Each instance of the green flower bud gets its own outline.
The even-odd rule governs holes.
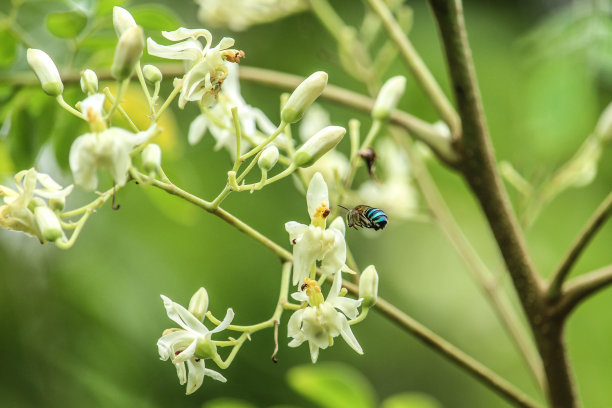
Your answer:
[[[359,297],[363,299],[362,303],[362,307],[367,308],[374,306],[377,301],[378,285],[378,280],[379,280],[377,272],[374,266],[370,264],[363,272],[360,277],[359,284]]]
[[[265,148],[259,158],[258,163],[259,168],[264,171],[268,171],[272,169],[278,161],[279,157],[279,149],[275,146],[269,146]]]
[[[96,73],[90,69],[85,69],[81,74],[80,85],[83,92],[89,94],[93,94],[97,92],[98,88],[98,79]]]
[[[384,120],[388,119],[392,111],[396,108],[399,101],[405,90],[406,82],[406,78],[402,76],[395,76],[386,81],[379,93],[372,111],[372,117],[376,120]]]
[[[163,76],[161,72],[156,66],[148,64],[143,67],[143,74],[145,79],[149,82],[153,84],[160,82],[162,80]]]
[[[188,311],[201,321],[203,321],[206,314],[208,310],[209,300],[207,292],[202,286],[192,297],[188,307]]]
[[[142,152],[142,164],[145,171],[150,174],[156,172],[161,165],[161,157],[162,153],[159,145],[151,143],[152,144],[147,145]]]
[[[43,51],[36,49],[29,48],[27,51],[27,61],[39,80],[44,92],[51,96],[58,96],[62,94],[63,90],[63,84],[57,68],[52,59]]]
[[[34,209],[35,219],[43,238],[48,241],[53,242],[63,236],[63,231],[57,216],[49,207],[43,205],[37,207]]]
[[[121,36],[115,51],[114,61],[111,67],[111,72],[114,77],[119,80],[123,80],[130,77],[137,63],[141,58],[144,48],[144,34],[142,28],[138,26],[133,26],[135,27],[128,28]]]
[[[284,123],[294,123],[300,120],[304,114],[305,110],[320,96],[327,84],[328,78],[327,73],[319,71],[312,74],[299,85],[291,95],[281,111],[281,118]]]
[[[294,164],[298,167],[308,167],[315,163],[318,159],[337,145],[340,141],[346,132],[345,128],[337,126],[328,126],[318,132],[304,143],[296,152],[294,156]]]
[[[113,9],[113,25],[118,38],[120,38],[123,34],[126,31],[130,28],[137,26],[137,25],[133,17],[126,9],[116,6]]]

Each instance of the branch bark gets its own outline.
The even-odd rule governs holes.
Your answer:
[[[459,0],[429,0],[438,24],[443,42],[459,113],[462,123],[462,132],[457,148],[461,156],[461,171],[480,204],[487,219],[530,324],[543,362],[549,386],[548,397],[550,404],[556,408],[574,407],[578,406],[573,382],[563,340],[563,319],[554,319],[544,301],[543,285],[533,265],[517,220],[497,172],[494,155],[486,123],[465,27],[462,5]]]
[[[585,299],[603,289],[612,283],[612,265],[591,272],[576,278],[566,284],[562,289],[558,302],[555,306],[555,313],[564,319]]]

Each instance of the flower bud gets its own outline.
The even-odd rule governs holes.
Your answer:
[[[392,112],[396,107],[405,90],[406,82],[406,78],[402,76],[395,76],[386,81],[379,93],[372,111],[372,117],[376,120],[384,120],[388,119]]]
[[[118,38],[120,38],[123,34],[126,31],[130,28],[137,26],[137,25],[133,17],[126,9],[116,6],[113,9],[113,25]]]
[[[128,28],[121,36],[115,51],[114,61],[111,67],[111,72],[114,77],[119,80],[123,80],[130,77],[137,63],[141,57],[144,49],[144,36],[142,28],[138,26],[133,26],[135,27]]]
[[[318,132],[304,143],[296,152],[294,156],[294,164],[298,167],[308,167],[315,163],[318,159],[337,145],[340,141],[346,132],[346,131],[343,127],[335,126],[328,126]]]
[[[279,149],[275,146],[269,146],[264,149],[258,161],[258,165],[262,171],[268,171],[272,169],[278,161],[279,155]]]
[[[51,96],[58,96],[62,94],[63,90],[63,84],[57,68],[52,59],[43,51],[36,49],[29,48],[27,51],[27,61],[28,63],[35,73],[40,82],[44,92]]]
[[[370,264],[363,272],[360,277],[359,284],[359,297],[363,299],[362,303],[362,307],[367,308],[374,306],[377,301],[378,285],[378,280],[379,280],[377,272],[374,266]]]
[[[157,67],[153,65],[148,64],[143,67],[143,74],[145,79],[149,82],[153,84],[160,82],[162,80],[163,76],[161,72]]]
[[[312,74],[299,85],[291,95],[281,111],[281,120],[286,123],[294,123],[300,120],[304,114],[305,110],[320,96],[327,84],[328,78],[327,73],[319,71]]]
[[[92,69],[87,69],[81,73],[80,85],[83,92],[89,94],[93,94],[97,92],[98,88],[98,79],[96,74]]]
[[[152,144],[147,145],[142,152],[142,165],[145,171],[150,174],[156,172],[161,165],[161,149],[159,145],[151,143]]]
[[[48,207],[44,205],[42,205],[35,208],[34,213],[36,222],[41,233],[43,238],[48,241],[53,242],[59,238],[63,236],[63,231],[61,227],[60,223],[55,213]]]
[[[202,286],[192,297],[188,307],[188,311],[201,321],[203,321],[206,313],[208,310],[209,300],[207,292]]]

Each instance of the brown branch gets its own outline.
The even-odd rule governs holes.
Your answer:
[[[497,172],[494,155],[486,123],[467,36],[461,2],[457,0],[429,0],[438,24],[444,46],[454,92],[462,124],[462,132],[458,148],[462,156],[461,170],[471,189],[477,198],[485,214],[532,329],[541,355],[549,385],[548,398],[552,406],[557,408],[576,407],[577,403],[573,382],[563,340],[563,320],[554,319],[548,314],[543,302],[543,286],[528,253],[523,235]]]
[[[604,200],[597,209],[586,224],[578,236],[565,256],[557,270],[553,276],[548,291],[548,296],[550,300],[554,300],[559,297],[563,283],[569,274],[572,268],[595,235],[612,214],[612,192]]]
[[[579,304],[590,296],[605,288],[612,283],[612,265],[610,265],[577,277],[563,286],[559,300],[555,307],[554,312],[562,318],[566,318]]]

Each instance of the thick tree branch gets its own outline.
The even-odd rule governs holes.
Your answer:
[[[449,69],[460,117],[462,122],[462,135],[457,147],[462,156],[461,170],[471,189],[476,196],[484,212],[503,257],[524,310],[532,328],[544,366],[549,385],[548,396],[550,402],[555,408],[576,407],[577,403],[572,379],[563,340],[563,321],[550,318],[543,303],[543,286],[528,253],[523,235],[497,172],[494,155],[484,117],[482,104],[468,42],[461,2],[457,0],[429,0],[435,15],[444,45]]]
[[[559,297],[563,283],[569,274],[572,268],[595,235],[612,214],[612,193],[610,193],[600,205],[584,227],[565,256],[557,270],[553,276],[548,291],[549,300],[554,300]]]
[[[612,265],[605,267],[580,276],[574,279],[563,286],[558,302],[555,306],[555,313],[562,318],[566,318],[579,304],[590,296],[605,288],[612,283]]]

